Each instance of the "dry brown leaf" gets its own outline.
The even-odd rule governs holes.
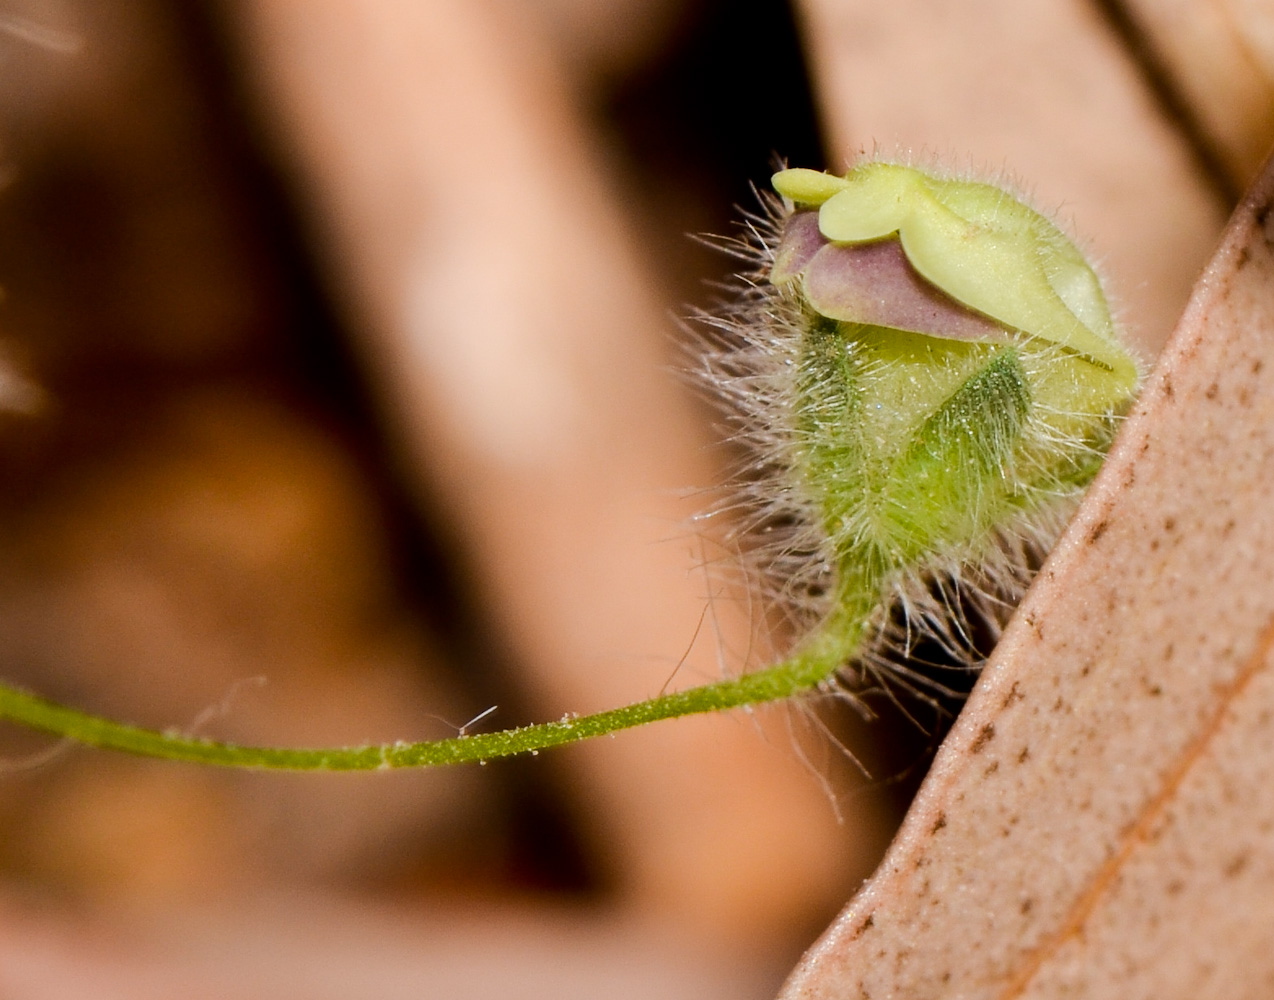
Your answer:
[[[938,758],[898,838],[878,872],[794,974],[784,997],[1099,997],[1140,998],[1269,997],[1274,986],[1274,672],[1268,670],[1274,645],[1274,503],[1274,168],[1269,168],[1240,208],[1098,480],[1017,616]]]
[[[1260,805],[1272,767],[1249,749],[1261,746],[1265,634],[1274,598],[1259,566],[1271,539],[1260,486],[1269,456],[1269,397],[1260,390],[1260,331],[1274,274],[1249,204],[1246,230],[1236,223],[1103,478],[1027,604],[942,753],[903,830],[877,874],[792,976],[785,997],[1264,996],[1271,992],[1267,948],[1274,807]],[[1039,202],[1061,204],[1107,265],[1145,349],[1158,348],[1210,243],[1219,204],[1190,149],[1095,6],[1062,0],[1026,5],[986,0],[956,10],[921,0],[879,6],[852,0],[804,0],[803,9],[830,132],[843,150],[881,148],[959,154],[1031,179]]]

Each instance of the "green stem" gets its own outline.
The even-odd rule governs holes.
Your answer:
[[[736,678],[672,693],[605,712],[498,732],[460,736],[436,741],[330,748],[280,748],[240,746],[135,727],[69,708],[0,683],[0,717],[85,744],[153,757],[231,767],[306,771],[315,770],[340,771],[432,766],[486,760],[561,745],[668,718],[727,709],[782,699],[816,687],[846,661],[797,656],[784,663]]]

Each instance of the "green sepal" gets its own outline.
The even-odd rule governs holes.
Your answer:
[[[890,521],[890,540],[903,558],[951,543],[964,543],[990,533],[1013,505],[1011,498],[1017,491],[1013,462],[1032,400],[1024,372],[1014,349],[999,351],[923,422],[891,470],[884,492],[885,517]]]

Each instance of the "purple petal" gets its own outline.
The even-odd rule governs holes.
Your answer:
[[[954,299],[921,277],[910,264],[898,239],[859,244],[824,244],[805,265],[805,294],[811,306],[820,314],[838,320],[882,326],[953,340],[1008,342],[1013,338],[1006,328]]]
[[[817,211],[795,212],[788,218],[776,250],[769,280],[776,285],[798,276],[818,251],[829,243],[820,231]]]

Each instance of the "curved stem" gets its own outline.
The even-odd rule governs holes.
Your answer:
[[[214,765],[259,769],[348,771],[433,766],[485,760],[561,745],[668,718],[727,709],[782,699],[819,686],[845,661],[797,656],[784,663],[736,678],[672,693],[604,712],[498,732],[460,736],[434,741],[331,748],[281,748],[241,746],[187,737],[175,731],[161,732],[132,726],[69,708],[0,683],[0,717],[86,744],[152,757]]]

